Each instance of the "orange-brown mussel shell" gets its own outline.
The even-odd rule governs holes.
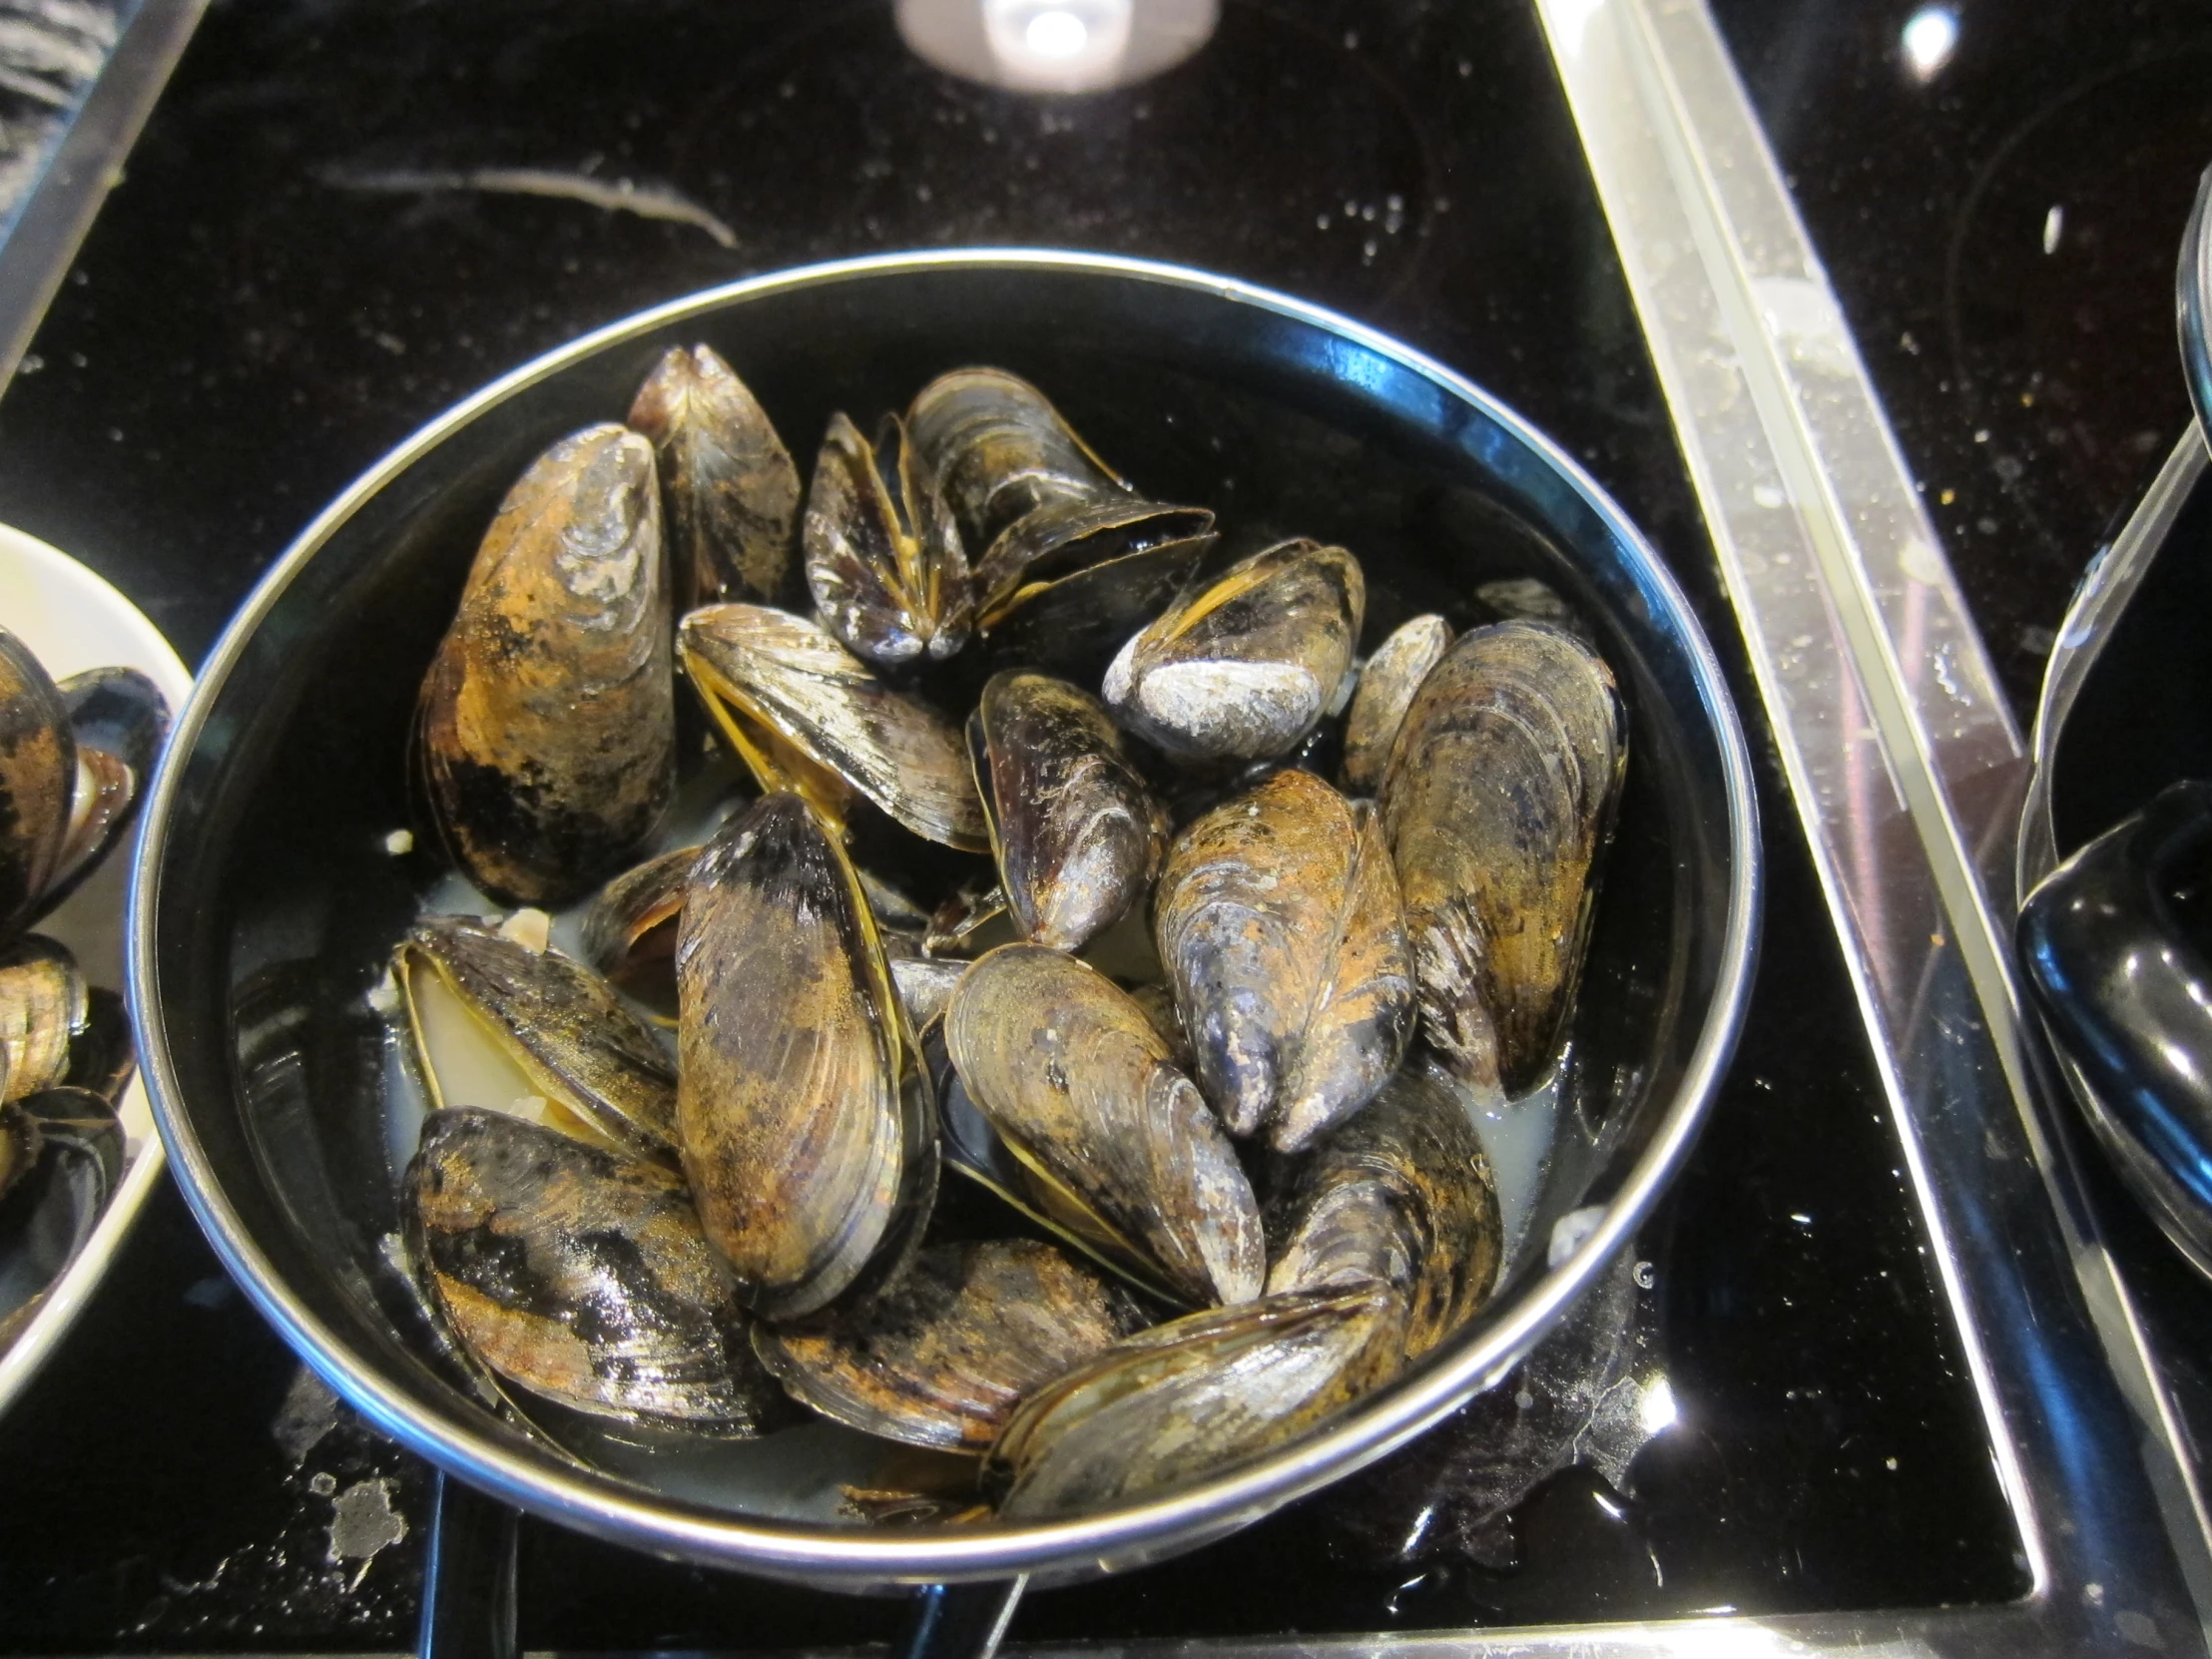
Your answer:
[[[1159,956],[1168,971],[1206,1094],[1233,1135],[1250,1136],[1265,1128],[1278,1151],[1297,1151],[1362,1107],[1396,1069],[1412,1032],[1415,992],[1395,877],[1370,803],[1351,803],[1310,773],[1287,769],[1193,822],[1174,842],[1161,881],[1154,915]]]
[[[706,1230],[735,1272],[743,1302],[766,1319],[797,1319],[896,1271],[927,1221],[938,1172],[935,1119],[926,1072],[896,996],[860,883],[831,830],[801,797],[772,794],[716,831],[694,867],[684,906],[678,954],[679,1143]]]
[[[711,346],[669,349],[640,388],[628,415],[628,425],[655,445],[668,513],[673,587],[680,611],[722,601],[782,602],[791,584],[801,491],[798,469],[765,411],[746,384]]]
[[[1400,883],[1417,970],[1423,1031],[1430,1045],[1472,1086],[1518,1095],[1538,1080],[1556,1052],[1589,931],[1595,861],[1608,832],[1627,758],[1627,726],[1612,672],[1588,645],[1546,622],[1511,621],[1467,632],[1425,679],[1399,731],[1379,803]]]
[[[1150,890],[1166,850],[1168,819],[1124,754],[1119,734],[1101,704],[1074,686],[1042,674],[1015,672],[992,677],[968,726],[970,756],[1007,901],[1023,937],[1058,949],[1077,950],[1129,911]]]
[[[982,1452],[995,1439],[1022,1398],[1149,1323],[1132,1297],[1071,1262],[1049,1244],[1021,1240],[935,1245],[920,1252],[907,1274],[880,1296],[836,1307],[819,1322],[758,1331],[755,1346],[762,1361],[800,1401],[846,1425],[896,1440],[954,1451]]]
[[[618,426],[602,425],[572,435],[551,447],[510,490],[476,556],[459,607],[422,687],[419,756],[437,825],[456,861],[482,890],[502,900],[552,905],[578,896],[631,860],[657,826],[674,788],[675,719],[671,627],[653,451],[645,439]]]

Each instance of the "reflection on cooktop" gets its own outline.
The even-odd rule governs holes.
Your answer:
[[[2161,462],[2189,413],[2175,338],[2173,270],[2198,175],[2212,159],[2212,5],[2071,0],[2025,9],[1943,5],[1868,8],[1810,0],[1715,0],[1714,9],[1738,61],[2023,724],[2031,717],[2046,652],[2076,578]]]
[[[1398,334],[1490,387],[1580,458],[1650,533],[1689,588],[1758,739],[1757,704],[1533,12],[1408,0],[1229,0],[1205,49],[1152,81],[1083,99],[1038,100],[942,75],[904,48],[888,6],[427,0],[399,18],[372,0],[215,6],[0,409],[0,514],[95,564],[197,656],[280,547],[347,481],[420,422],[513,364],[615,315],[743,274],[871,250],[981,243],[1079,246],[1201,265],[1289,289]],[[1430,1439],[1221,1545],[1121,1580],[1033,1595],[1012,1640],[1207,1637],[2000,1600],[2023,1591],[2022,1568],[1827,918],[1772,768],[1761,786],[1771,864],[1767,951],[1742,1047],[1696,1158],[1583,1330]],[[412,1638],[425,1519],[425,1468],[319,1394],[237,1295],[165,1193],[101,1303],[0,1434],[0,1650],[397,1645]],[[520,1593],[525,1645],[810,1647],[887,1639],[900,1609],[671,1565],[526,1523]]]

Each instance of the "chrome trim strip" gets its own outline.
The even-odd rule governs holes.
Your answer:
[[[127,972],[146,1076],[173,1169],[202,1229],[252,1302],[325,1381],[385,1433],[503,1500],[600,1537],[747,1570],[860,1584],[989,1578],[1086,1562],[1114,1572],[1163,1558],[1208,1529],[1223,1534],[1395,1449],[1506,1373],[1634,1233],[1691,1143],[1731,1056],[1748,997],[1760,895],[1758,813],[1748,748],[1719,664],[1663,559],[1580,466],[1515,413],[1456,372],[1362,323],[1251,283],[1148,261],[1051,251],[981,249],[869,256],[744,279],[626,317],[525,364],[431,421],[381,459],[319,515],[262,579],[207,658],[154,777],[131,884]],[[336,527],[429,449],[524,388],[576,359],[750,294],[916,268],[1070,269],[1189,288],[1313,325],[1408,369],[1475,408],[1544,459],[1632,554],[1683,637],[1726,780],[1728,845],[1735,849],[1719,972],[1709,1008],[1667,1115],[1609,1203],[1601,1223],[1519,1303],[1434,1366],[1320,1434],[1228,1475],[1107,1515],[926,1537],[747,1523],[698,1505],[651,1497],[595,1471],[558,1475],[483,1440],[475,1424],[413,1406],[363,1365],[346,1365],[347,1345],[289,1293],[223,1193],[215,1171],[175,1102],[179,1090],[164,1023],[154,943],[162,863],[182,774],[223,688],[270,609]]]
[[[1703,0],[1537,0],[1736,610],[1819,875],[1837,922],[1940,1275],[1990,1428],[1999,1477],[2017,1518],[2033,1589],[2003,1651],[2057,1652],[2154,1638],[2169,1651],[2204,1652],[2212,1575],[2201,1500],[2125,1292],[2099,1242],[2064,1141],[2048,1133],[1997,904],[2010,917],[2012,833],[2026,757],[1827,280]]]
[[[107,194],[122,179],[124,162],[210,0],[143,0],[61,139],[49,164],[0,247],[0,392],[8,385]]]

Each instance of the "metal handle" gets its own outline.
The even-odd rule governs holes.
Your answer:
[[[516,1573],[517,1511],[442,1473],[437,1474],[425,1560],[421,1618],[417,1644],[418,1659],[516,1659]]]
[[[1009,1625],[1027,1582],[1025,1575],[1009,1579],[977,1583],[925,1585],[916,1592],[906,1625],[895,1650],[895,1659],[992,1659]]]
[[[2038,885],[2021,911],[2017,937],[2028,980],[2056,1039],[2090,1086],[2100,1117],[2098,1129],[2160,1211],[2166,1228],[2192,1256],[2212,1261],[2212,965],[2188,938],[2174,912],[2172,894],[2212,848],[2212,783],[2186,782],[2170,786],[2139,812],[2082,848]]]

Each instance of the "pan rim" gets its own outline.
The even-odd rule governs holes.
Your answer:
[[[828,262],[751,276],[634,312],[528,361],[438,415],[380,458],[318,514],[261,579],[204,662],[157,771],[132,876],[128,912],[127,977],[157,1122],[187,1202],[230,1272],[296,1354],[375,1425],[441,1468],[521,1508],[614,1542],[699,1562],[850,1586],[989,1578],[1072,1568],[1107,1572],[1165,1557],[1227,1533],[1397,1448],[1502,1375],[1576,1300],[1649,1211],[1686,1156],[1730,1060],[1748,1003],[1760,910],[1761,849],[1748,746],[1715,654],[1678,584],[1640,530],[1580,466],[1545,435],[1473,382],[1400,341],[1333,311],[1250,282],[1179,266],[1109,255],[1009,247],[893,253]],[[684,1500],[644,1495],[625,1481],[497,1444],[460,1413],[412,1397],[295,1297],[235,1210],[186,1113],[161,1010],[155,944],[162,866],[181,781],[211,712],[252,639],[297,575],[346,520],[430,451],[495,406],[579,360],[700,313],[782,290],[926,270],[1072,272],[1198,290],[1320,329],[1410,371],[1505,430],[1558,474],[1622,546],[1679,638],[1721,762],[1726,801],[1729,893],[1717,975],[1680,1083],[1597,1226],[1459,1354],[1399,1382],[1329,1428],[1219,1477],[1142,1502],[1070,1519],[916,1535],[740,1518]]]

